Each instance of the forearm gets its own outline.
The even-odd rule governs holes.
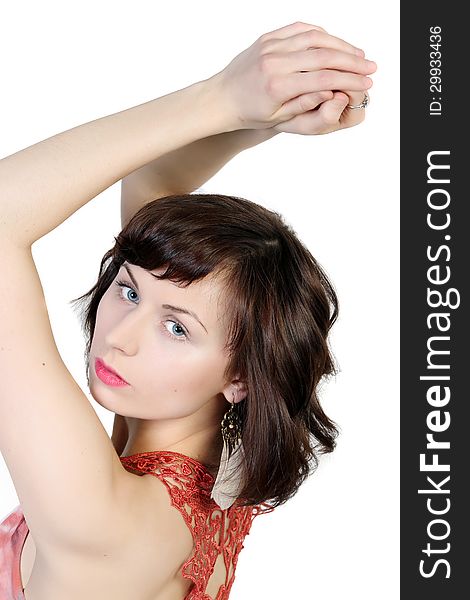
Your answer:
[[[200,187],[211,178],[228,162],[235,156],[245,150],[269,139],[278,134],[273,128],[259,130],[241,129],[210,136],[168,153],[152,161],[123,178],[121,186],[121,219],[123,227],[137,211],[148,202],[165,195],[189,193]]]
[[[58,134],[0,160],[0,194],[1,202],[0,241],[8,240],[16,245],[29,246],[55,228],[94,197],[133,171],[167,153],[205,137],[237,129],[239,125],[220,96],[217,75],[172,93],[114,114],[106,116]]]

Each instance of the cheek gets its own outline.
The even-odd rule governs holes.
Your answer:
[[[220,353],[207,351],[196,347],[172,349],[172,346],[176,346],[180,343],[168,341],[163,343],[151,358],[145,370],[143,377],[148,385],[156,392],[174,399],[180,396],[186,399],[193,397],[206,399],[220,392],[222,388],[222,375],[226,363],[221,358]]]
[[[186,356],[184,360],[176,358],[171,369],[173,375],[172,379],[175,383],[174,387],[180,389],[184,389],[185,393],[191,392],[196,395],[200,393],[205,397],[211,396],[219,393],[223,386],[222,377],[226,363],[223,359],[222,354],[215,349],[206,348],[208,349],[197,349]]]
[[[125,310],[115,297],[114,284],[113,283],[103,296],[97,308],[94,332],[93,336],[92,345],[99,352],[107,353],[110,349],[109,347],[110,339],[107,339],[108,334],[112,333],[114,329],[120,322],[126,314]]]
[[[95,327],[95,331],[94,336],[100,336],[105,335],[107,331],[111,329],[115,316],[112,304],[109,298],[109,291],[104,294],[98,306],[96,314]]]

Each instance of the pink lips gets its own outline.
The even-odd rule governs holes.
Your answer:
[[[108,385],[113,386],[123,386],[130,385],[125,381],[120,376],[104,363],[105,362],[98,358],[95,361],[95,370],[96,374],[101,381]]]

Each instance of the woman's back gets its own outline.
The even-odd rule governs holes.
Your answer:
[[[138,476],[128,479],[138,490],[135,497],[137,506],[129,507],[129,514],[123,514],[121,523],[115,524],[127,531],[132,525],[132,532],[118,548],[110,548],[109,553],[73,552],[51,555],[36,554],[30,578],[26,579],[31,566],[27,564],[34,555],[35,547],[20,507],[13,511],[2,524],[0,539],[0,589],[4,600],[53,600],[65,597],[72,600],[76,598],[126,600],[221,600],[228,598],[233,583],[238,556],[255,516],[261,512],[271,512],[271,508],[264,504],[253,507],[240,507],[235,505],[223,512],[209,496],[214,479],[205,466],[196,460],[176,452],[158,451],[120,458],[128,472]],[[139,476],[151,473],[152,477]]]

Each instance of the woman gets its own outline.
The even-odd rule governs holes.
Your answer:
[[[285,502],[296,492],[321,452],[333,451],[336,429],[319,404],[315,390],[321,378],[334,370],[326,339],[337,314],[337,298],[324,272],[280,215],[239,197],[187,193],[196,189],[236,153],[281,132],[320,135],[362,122],[375,63],[365,60],[363,52],[314,25],[298,22],[263,35],[215,76],[149,102],[66,131],[0,161],[2,212],[0,227],[1,272],[10,285],[0,307],[0,448],[22,504],[3,521],[0,536],[0,597],[30,600],[41,598],[129,598],[221,600],[229,597],[239,553],[254,517]],[[123,178],[122,226],[114,247],[102,258],[97,284],[80,299],[87,301],[83,313],[89,386],[94,399],[117,414],[111,441],[85,396],[64,365],[54,343],[40,282],[31,253],[31,246],[103,190]],[[193,164],[195,170],[165,188],[153,174],[167,172],[169,183],[177,164]]]

